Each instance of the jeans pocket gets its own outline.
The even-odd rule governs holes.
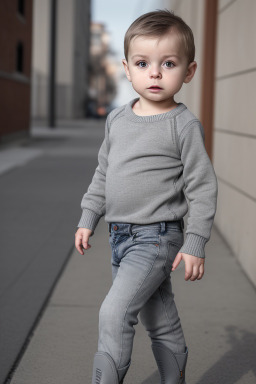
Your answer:
[[[148,229],[144,230],[140,230],[134,233],[133,238],[134,238],[134,242],[137,243],[154,244],[159,246],[160,242],[160,237],[159,233]]]
[[[163,267],[166,276],[169,277],[171,273],[172,266],[176,256],[180,248],[180,246],[176,246],[178,245],[171,242],[168,242],[167,245],[167,250],[166,257],[165,261],[164,268]]]

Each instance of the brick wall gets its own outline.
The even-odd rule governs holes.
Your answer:
[[[31,65],[32,27],[32,12],[33,0],[26,0],[22,1],[12,0],[0,0],[0,98],[0,142],[8,136],[12,137],[15,132],[29,132],[30,110],[30,87]],[[24,47],[20,49],[20,55],[18,52],[18,46],[19,42]]]

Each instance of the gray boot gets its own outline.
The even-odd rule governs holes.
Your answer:
[[[160,373],[161,379],[161,384],[185,384],[185,368],[187,360],[188,354],[188,348],[186,347],[184,353],[174,353],[169,349],[161,344],[156,343],[152,343],[152,350]]]
[[[96,352],[95,357],[94,355],[93,371],[92,384],[122,384],[125,376],[131,363],[131,362],[126,366],[120,369],[116,369],[114,361],[108,353],[104,352]]]

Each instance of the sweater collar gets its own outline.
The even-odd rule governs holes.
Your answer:
[[[183,111],[187,108],[184,104],[180,102],[175,108],[167,112],[154,115],[142,116],[136,115],[133,110],[132,107],[139,98],[138,97],[131,100],[131,101],[127,103],[125,109],[125,113],[128,119],[137,122],[154,122],[163,120],[174,117]]]

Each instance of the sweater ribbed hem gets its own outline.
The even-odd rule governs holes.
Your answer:
[[[91,235],[92,236],[93,236],[95,229],[99,221],[102,216],[101,216],[97,214],[93,211],[88,209],[83,209],[82,215],[78,224],[78,227],[87,228],[92,230],[93,231]]]
[[[153,115],[144,116],[136,115],[133,111],[132,107],[139,98],[136,98],[127,103],[127,104],[125,108],[126,117],[130,120],[134,121],[135,122],[143,122],[141,123],[150,122],[154,122],[163,120],[174,117],[186,109],[187,109],[186,105],[180,102],[176,107],[171,110],[164,113]]]
[[[205,258],[205,250],[204,250],[206,242],[209,240],[206,238],[196,234],[191,233],[187,233],[186,239],[183,245],[179,251],[184,253],[196,256],[201,258]]]

